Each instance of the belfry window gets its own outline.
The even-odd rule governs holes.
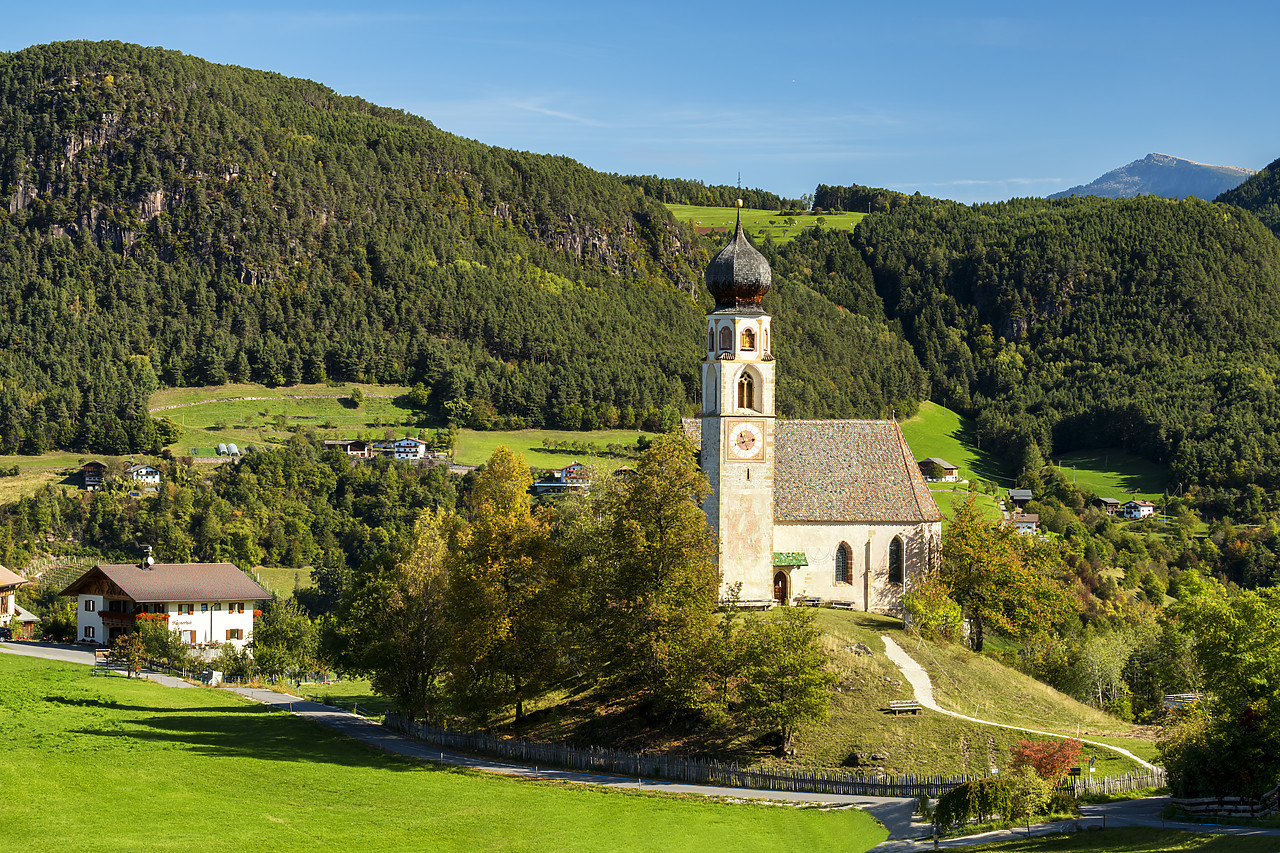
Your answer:
[[[714,329],[708,328],[708,351],[715,351],[715,334]]]
[[[762,330],[763,338],[763,350],[764,354],[768,355],[770,351],[769,329],[767,326]]]
[[[754,331],[750,328],[746,328],[742,330],[741,338],[740,349],[744,351],[755,351],[756,347],[756,336]]]
[[[737,406],[740,409],[755,409],[755,384],[751,378],[751,374],[745,372],[737,382]]]
[[[904,573],[904,547],[901,537],[896,537],[889,543],[888,578],[889,583],[902,584]]]
[[[732,329],[728,326],[722,326],[719,334],[720,344],[720,351],[732,351],[733,340]]]
[[[850,584],[852,576],[851,564],[852,562],[851,551],[848,545],[842,542],[838,547],[836,552],[835,567],[835,584]]]

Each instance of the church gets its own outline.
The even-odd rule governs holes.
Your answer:
[[[707,317],[706,357],[702,367],[702,409],[700,417],[684,421],[685,432],[701,449],[701,465],[712,486],[704,507],[716,539],[723,595],[740,583],[739,600],[746,606],[765,606],[817,599],[853,609],[899,615],[902,595],[941,547],[941,515],[895,420],[787,420],[776,417],[774,400],[778,364],[772,354],[770,320],[761,306],[773,278],[769,264],[744,236],[740,212],[735,235],[708,265],[705,280],[716,306]]]

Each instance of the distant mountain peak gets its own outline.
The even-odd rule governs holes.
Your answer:
[[[1211,201],[1222,193],[1234,188],[1257,171],[1249,168],[1212,165],[1160,153],[1150,153],[1145,157],[1106,173],[1089,184],[1080,185],[1049,196],[1054,199],[1072,196],[1092,195],[1110,198],[1126,198],[1142,195],[1154,195],[1178,199],[1192,196]]]

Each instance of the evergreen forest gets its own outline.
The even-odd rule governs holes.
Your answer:
[[[641,413],[666,406],[691,413],[698,395],[702,316],[710,302],[699,282],[713,246],[670,217],[646,183],[593,172],[567,159],[493,148],[443,132],[424,119],[338,95],[318,84],[125,44],[71,42],[0,55],[0,222],[0,453],[39,453],[54,447],[106,453],[157,450],[172,437],[146,415],[146,398],[157,387],[255,381],[271,385],[348,380],[425,385],[437,410],[453,401],[532,425],[561,425],[565,414],[606,405]],[[791,365],[777,405],[787,416],[879,416],[891,406],[909,412],[925,391],[924,375],[908,343],[891,334],[878,304],[855,316],[839,310],[803,282],[779,281],[768,306],[778,317],[778,351]]]

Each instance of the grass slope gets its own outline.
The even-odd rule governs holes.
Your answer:
[[[1089,490],[1102,497],[1114,497],[1123,502],[1133,499],[1142,499],[1159,503],[1167,484],[1166,472],[1160,466],[1117,449],[1113,448],[1078,452],[1056,457],[1054,462],[1079,488]]]
[[[89,668],[0,654],[0,740],[0,787],[6,799],[0,837],[5,846],[77,851],[228,850],[318,851],[351,849],[472,851],[487,849],[520,851],[739,850],[868,850],[887,835],[866,813],[719,803],[674,796],[652,796],[524,781],[436,767],[379,753],[306,721],[213,690],[164,688],[146,681],[89,677]]]
[[[785,244],[802,231],[816,226],[819,216],[823,219],[822,227],[850,232],[866,214],[862,213],[829,213],[815,214],[807,213],[791,217],[782,216],[776,211],[757,210],[744,208],[742,213],[743,228],[753,240],[762,240],[767,233],[778,244]],[[681,221],[692,221],[697,228],[721,228],[731,231],[736,226],[737,208],[666,204],[675,218]],[[787,224],[792,218],[795,224]]]
[[[919,715],[895,716],[886,712],[890,700],[912,698],[911,688],[895,665],[885,657],[882,635],[889,635],[916,657],[939,686],[938,699],[943,706],[972,716],[976,695],[983,719],[1053,731],[1074,732],[1078,722],[1083,730],[1129,735],[1130,726],[1081,704],[993,660],[955,646],[921,653],[895,618],[821,608],[813,612],[824,635],[824,649],[839,680],[831,699],[829,719],[801,727],[795,740],[796,756],[783,760],[776,757],[769,745],[755,742],[752,735],[726,739],[722,734],[666,730],[609,697],[594,693],[549,695],[517,730],[508,719],[507,731],[538,740],[564,740],[580,744],[609,744],[635,751],[650,749],[709,754],[721,759],[766,766],[843,767],[899,773],[978,774],[993,765],[1003,768],[1016,741],[1032,736],[1006,729],[967,722],[926,710]],[[1098,774],[1121,775],[1137,767],[1129,758],[1088,746],[1085,754],[1097,754]],[[856,643],[868,647],[874,654],[857,654]]]

